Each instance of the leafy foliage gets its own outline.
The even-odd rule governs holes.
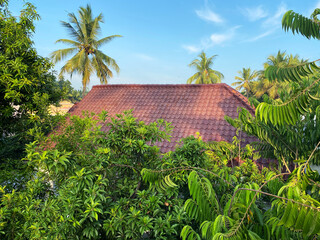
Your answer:
[[[263,120],[267,123],[269,121],[274,125],[279,125],[288,124],[295,125],[296,122],[301,119],[301,116],[309,112],[308,106],[310,105],[312,101],[316,101],[320,99],[313,96],[307,91],[303,91],[298,94],[294,97],[290,99],[291,100],[280,105],[272,105],[265,102],[259,104],[257,108],[255,114],[262,122]]]
[[[183,209],[183,199],[184,189],[179,187],[165,192],[152,189],[142,179],[140,172],[144,167],[153,168],[160,165],[167,165],[167,160],[162,159],[156,143],[169,139],[172,128],[170,124],[162,120],[147,125],[143,121],[138,122],[129,111],[110,118],[106,112],[98,116],[87,114],[81,117],[74,116],[66,119],[55,132],[28,145],[26,158],[24,160],[28,162],[31,178],[22,190],[12,191],[4,187],[1,188],[0,221],[0,231],[3,239],[14,239],[18,238],[35,239],[43,239],[49,236],[55,239],[138,239],[142,238],[151,239],[176,239],[184,225],[189,223],[189,218]],[[102,125],[107,128],[106,132],[102,131]]]
[[[75,90],[72,86],[70,81],[68,80],[66,80],[62,77],[61,76],[58,82],[57,81],[61,94],[61,100],[67,100],[73,103],[79,102],[83,97],[83,92],[79,90]]]
[[[51,117],[48,113],[48,108],[51,104],[55,104],[59,101],[61,92],[57,86],[55,77],[51,71],[52,66],[47,59],[38,55],[36,50],[33,45],[32,37],[35,30],[34,22],[40,18],[32,4],[26,3],[19,17],[14,17],[10,12],[8,6],[8,1],[0,1],[0,33],[1,37],[0,42],[0,173],[0,183],[6,182],[7,186],[17,187],[21,183],[29,177],[25,173],[25,164],[21,160],[25,153],[25,144],[33,140],[32,132],[37,134],[40,132],[47,133],[55,124],[56,118]]]
[[[286,31],[291,30],[293,34],[297,33],[301,34],[309,39],[311,38],[320,39],[319,25],[319,21],[317,18],[318,13],[319,15],[319,11],[320,10],[316,9],[315,10],[311,16],[311,19],[304,16],[298,13],[296,13],[291,10],[286,12],[283,17],[282,22],[282,28]]]
[[[312,239],[320,234],[319,221],[319,207],[320,203],[314,198],[316,195],[310,193],[310,184],[316,187],[313,183],[317,183],[312,179],[319,179],[319,174],[313,171],[308,167],[304,170],[308,163],[304,163],[291,174],[288,182],[284,184],[280,177],[286,174],[277,174],[271,171],[265,171],[265,182],[260,186],[256,183],[248,182],[237,184],[230,193],[217,194],[215,190],[219,188],[214,186],[215,181],[209,180],[211,172],[208,177],[200,176],[204,174],[193,171],[188,175],[188,183],[190,194],[192,198],[186,200],[184,207],[187,213],[196,223],[194,227],[187,225],[182,229],[181,234],[182,239],[274,239]],[[270,204],[270,208],[266,207]]]
[[[266,69],[265,74],[266,78],[267,78],[271,81],[301,81],[303,77],[306,77],[313,74],[317,73],[320,69],[316,64],[315,62],[306,62],[308,63],[304,63],[297,66],[282,67],[276,66],[270,66]]]
[[[301,115],[305,114],[308,110],[307,107],[314,101],[318,99],[309,94],[309,89],[318,83],[319,79],[316,80],[316,81],[297,95],[292,97],[285,104],[278,106],[272,106],[266,103],[261,103],[258,107],[257,114],[266,121],[270,121],[276,125],[283,123],[294,125]],[[265,76],[272,81],[279,81],[300,82],[304,80],[302,78],[311,77],[317,74],[320,68],[316,65],[316,61],[312,62],[305,62],[297,65],[289,66],[269,66],[265,71]],[[287,31],[287,30],[291,29],[293,33],[297,32],[308,38],[312,37],[319,39],[319,23],[317,16],[319,13],[319,9],[316,9],[309,19],[291,11],[288,11],[284,16],[282,22],[283,29]]]

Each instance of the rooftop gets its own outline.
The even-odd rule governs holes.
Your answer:
[[[162,152],[173,150],[178,140],[186,136],[195,135],[198,131],[204,141],[226,141],[231,142],[236,133],[236,129],[224,120],[224,116],[227,115],[233,118],[238,116],[237,107],[244,107],[254,114],[254,111],[244,96],[226,84],[207,84],[203,85],[195,84],[163,85],[127,85],[123,84],[115,85],[101,85],[93,86],[92,90],[78,103],[73,106],[70,110],[71,115],[81,115],[82,111],[86,111],[98,113],[105,109],[111,117],[126,110],[133,109],[133,115],[139,120],[149,123],[161,118],[171,123],[174,127],[174,131],[172,135],[171,142],[163,142],[158,144]],[[247,144],[255,139],[242,134],[243,144]]]

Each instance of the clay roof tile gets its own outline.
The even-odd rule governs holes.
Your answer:
[[[226,84],[209,84],[205,85],[195,84],[163,85],[130,85],[121,84],[117,85],[101,85],[93,86],[92,90],[77,104],[76,104],[68,111],[72,115],[81,115],[82,111],[86,111],[99,113],[103,110],[107,111],[111,117],[126,110],[134,109],[133,114],[139,120],[149,123],[159,118],[170,121],[175,128],[173,133],[171,142],[162,143],[160,146],[162,152],[173,150],[176,144],[175,140],[200,132],[203,138],[212,141],[232,141],[232,137],[236,134],[236,130],[224,120],[224,116],[228,115],[232,117],[237,117],[237,108],[240,107],[246,108],[252,115],[255,111],[244,96]],[[242,139],[244,139],[244,144],[251,142],[255,139],[242,134]]]

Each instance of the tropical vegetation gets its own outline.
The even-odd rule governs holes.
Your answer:
[[[253,72],[251,69],[252,68],[243,68],[242,71],[238,71],[238,74],[241,76],[236,76],[235,79],[238,80],[238,81],[231,84],[232,86],[236,86],[235,90],[241,91],[248,97],[249,95],[252,91],[252,82],[257,78],[258,74],[258,72],[254,70]]]
[[[69,45],[69,48],[61,49],[54,51],[51,55],[54,63],[61,61],[70,55],[75,54],[65,63],[60,72],[60,76],[65,73],[76,74],[82,75],[81,76],[84,94],[90,81],[91,75],[95,72],[97,76],[100,80],[101,84],[106,84],[113,74],[110,68],[114,69],[117,72],[119,72],[119,67],[114,59],[108,56],[99,49],[105,44],[118,37],[122,37],[119,35],[113,35],[97,39],[101,29],[100,23],[103,23],[103,16],[101,13],[96,17],[92,17],[92,8],[88,5],[85,7],[80,7],[78,13],[78,17],[73,13],[68,13],[69,22],[62,21],[62,25],[67,29],[72,39],[60,39],[55,42]]]
[[[319,147],[320,131],[319,68],[316,62],[306,62],[280,52],[275,56],[269,57],[267,64],[258,78],[281,84],[290,84],[290,91],[277,91],[277,95],[249,99],[256,107],[256,116],[241,108],[237,119],[226,116],[226,120],[238,129],[239,135],[234,137],[233,142],[203,142],[200,136],[190,136],[179,141],[174,151],[161,153],[158,144],[169,140],[174,127],[170,123],[160,119],[148,124],[135,118],[130,110],[111,117],[106,111],[97,115],[84,112],[82,116],[53,117],[48,114],[48,106],[72,95],[70,82],[62,78],[57,82],[48,60],[38,55],[32,44],[34,21],[39,18],[33,5],[27,2],[19,18],[12,16],[8,9],[8,1],[0,0],[0,104],[1,155],[0,162],[0,239],[186,239],[318,239],[320,235],[320,174],[312,168],[320,163]],[[310,19],[289,10],[283,17],[283,28],[310,38],[320,39],[317,16],[320,12],[317,8]],[[244,94],[253,94],[254,81],[249,78],[256,72],[244,68],[239,78]],[[255,161],[261,157],[275,159],[276,163],[268,168],[259,169]],[[254,136],[261,141],[243,147],[240,131]],[[211,66],[213,57],[207,59],[205,54],[201,53],[192,66]],[[209,68],[197,77],[211,84]],[[79,14],[87,14],[88,8],[80,8]],[[93,27],[93,23],[89,21],[86,26]]]
[[[204,52],[201,52],[198,56],[199,58],[192,61],[189,65],[189,67],[193,67],[195,68],[197,72],[187,80],[187,83],[190,84],[194,82],[196,84],[207,84],[220,83],[224,76],[221,72],[212,69],[213,61],[217,56],[218,55],[214,55],[208,58]]]

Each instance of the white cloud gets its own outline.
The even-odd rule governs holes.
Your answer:
[[[218,45],[222,45],[233,39],[235,35],[236,29],[240,28],[242,26],[236,26],[234,27],[229,29],[223,33],[214,33],[210,35],[210,37],[205,38],[201,40],[200,44],[196,45],[182,45],[182,47],[188,51],[190,53],[196,53],[210,48]]]
[[[182,45],[182,47],[190,53],[196,53],[201,51],[201,48],[198,47],[193,45]]]
[[[281,26],[281,20],[285,12],[288,10],[285,4],[282,3],[278,8],[277,12],[272,16],[271,16],[268,18],[263,22],[263,26],[267,28],[278,27],[280,28]]]
[[[210,8],[206,6],[205,8],[201,10],[197,10],[195,11],[199,18],[203,19],[203,20],[216,23],[220,23],[224,22],[223,20],[218,14],[213,12]]]
[[[211,42],[213,45],[217,45],[221,44],[230,39],[231,39],[233,34],[227,33],[225,34],[212,34],[210,37]]]
[[[246,8],[241,10],[242,14],[250,20],[248,21],[256,21],[260,19],[264,18],[268,16],[268,13],[264,10],[262,5],[252,8]]]
[[[232,40],[234,38],[236,30],[242,26],[236,26],[229,29],[223,33],[217,33],[211,34],[209,44],[207,47],[210,47],[218,45],[222,45],[230,40]]]

